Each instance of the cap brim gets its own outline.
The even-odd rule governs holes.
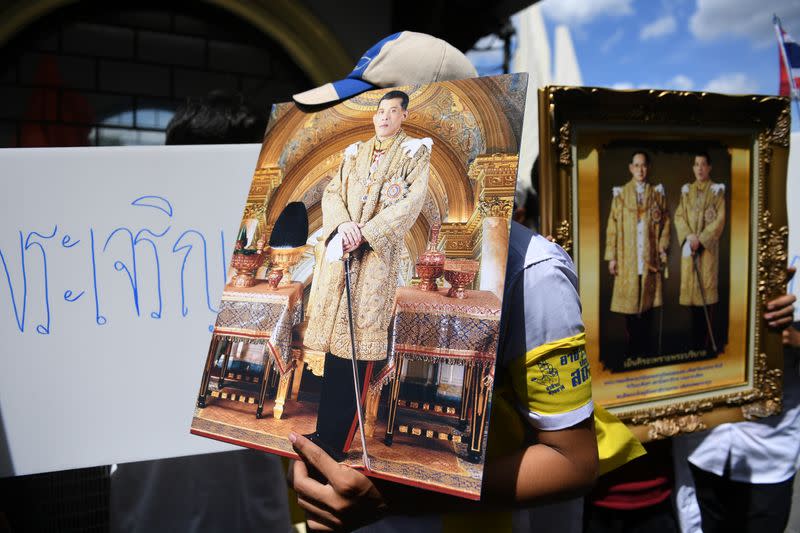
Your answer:
[[[345,79],[326,84],[316,88],[300,93],[293,95],[294,102],[304,105],[319,105],[349,98],[362,92],[376,88],[374,85],[359,79],[353,79],[345,78]]]

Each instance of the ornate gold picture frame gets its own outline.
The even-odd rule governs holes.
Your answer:
[[[790,110],[787,98],[652,90],[619,91],[596,88],[552,86],[539,91],[539,106],[542,234],[553,234],[572,256],[578,269],[595,399],[627,423],[643,441],[706,429],[722,423],[768,416],[780,412],[782,389],[782,351],[780,334],[768,328],[762,317],[765,302],[786,291],[787,223],[785,188],[789,148]]]

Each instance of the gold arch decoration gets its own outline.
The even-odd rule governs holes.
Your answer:
[[[405,132],[414,137],[431,137],[434,143],[427,197],[420,216],[406,235],[406,249],[412,262],[426,249],[430,229],[433,224],[441,224],[444,249],[449,257],[480,258],[482,242],[482,221],[487,218],[508,218],[512,209],[520,131],[511,126],[510,116],[516,113],[522,114],[522,102],[499,102],[497,95],[505,89],[495,80],[471,80],[467,89],[459,81],[421,86],[402,87],[410,96],[409,116],[404,125]],[[345,148],[355,142],[369,140],[374,134],[372,116],[384,91],[369,91],[335,106],[306,114],[290,103],[273,106],[272,118],[257,165],[247,205],[266,205],[263,225],[269,232],[286,204],[295,201],[302,201],[308,210],[310,235],[322,226],[320,203],[325,185],[338,171]]]
[[[511,128],[506,111],[501,108],[495,96],[498,88],[488,83],[473,85],[466,92],[456,81],[424,86],[410,86],[402,88],[410,95],[409,118],[403,127],[413,137],[431,137],[436,147],[432,152],[430,188],[438,212],[451,223],[467,223],[481,200],[475,178],[470,176],[470,165],[491,146],[491,152],[514,153],[518,150],[518,133]],[[386,91],[370,91],[336,106],[311,114],[304,113],[293,106],[275,106],[273,117],[281,117],[268,132],[265,147],[259,158],[257,174],[270,174],[281,168],[283,185],[276,190],[270,201],[271,206],[282,206],[293,200],[299,200],[323,178],[336,172],[344,149],[352,143],[370,138],[373,134],[371,118],[379,99]],[[280,211],[277,207],[267,210],[268,223],[274,222]]]
[[[279,43],[298,66],[315,84],[321,84],[341,77],[351,70],[353,62],[337,38],[322,22],[300,3],[289,0],[203,0],[209,4],[214,5],[239,17]],[[3,3],[4,7],[0,8],[0,47],[4,46],[15,36],[38,20],[59,9],[79,2],[75,0],[13,0]]]

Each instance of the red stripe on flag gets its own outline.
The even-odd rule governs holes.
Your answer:
[[[779,74],[779,89],[778,94],[781,96],[791,96],[791,88],[789,80],[789,77],[783,57],[783,52],[780,47],[784,46],[779,41],[778,46]]]

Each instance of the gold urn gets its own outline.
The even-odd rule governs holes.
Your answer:
[[[264,241],[259,240],[255,251],[237,247],[233,254],[231,261],[231,267],[236,273],[231,282],[232,286],[240,288],[252,287],[256,283],[255,274],[257,270],[263,263],[265,259],[265,253],[263,249]]]
[[[275,288],[282,287],[288,285],[292,282],[291,276],[288,271],[295,266],[300,260],[305,252],[313,247],[307,244],[296,247],[268,247],[266,253],[270,266],[270,271],[267,277],[272,276],[272,279],[279,279]],[[277,275],[280,271],[280,276]]]
[[[477,260],[465,259],[449,259],[445,262],[444,269],[444,278],[449,282],[451,286],[446,296],[462,299],[466,298],[466,288],[472,284],[475,278],[480,265]]]

